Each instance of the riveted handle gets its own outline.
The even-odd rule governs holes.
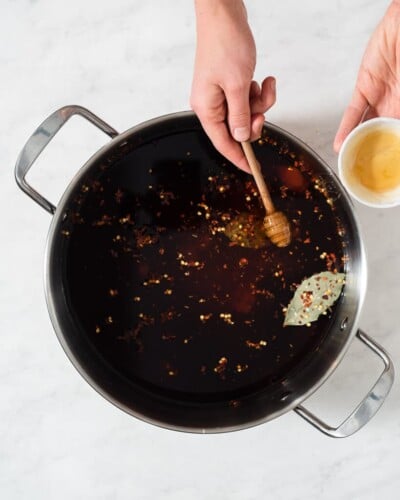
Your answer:
[[[80,106],[70,105],[62,108],[56,111],[52,114],[39,126],[28,140],[22,150],[16,162],[15,173],[16,182],[22,190],[43,208],[51,214],[55,213],[56,207],[27,183],[26,179],[26,175],[40,154],[61,128],[73,115],[79,115],[86,119],[112,138],[118,135],[117,131],[88,110]]]
[[[327,424],[308,410],[302,406],[298,406],[293,410],[317,429],[331,437],[340,438],[347,437],[353,434],[362,428],[377,412],[384,402],[393,384],[394,378],[394,366],[386,351],[362,331],[358,329],[357,337],[368,347],[382,359],[384,368],[380,376],[376,382],[365,397],[352,413],[336,428]]]

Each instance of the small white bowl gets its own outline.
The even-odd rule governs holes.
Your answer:
[[[339,177],[342,183],[351,196],[360,202],[368,206],[378,208],[387,208],[396,206],[400,204],[400,186],[389,191],[381,192],[375,192],[365,186],[357,179],[351,173],[358,147],[365,136],[374,131],[383,130],[393,133],[399,136],[399,144],[400,142],[400,120],[392,118],[388,118],[383,117],[369,120],[356,127],[347,137],[343,143],[339,153],[338,162],[338,167]],[[398,167],[400,170],[400,163]]]

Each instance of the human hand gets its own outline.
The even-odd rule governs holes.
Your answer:
[[[272,76],[263,80],[261,87],[252,80],[256,62],[256,50],[254,40],[247,19],[246,8],[241,0],[196,0],[197,38],[197,47],[191,97],[191,106],[198,116],[204,129],[217,149],[229,160],[241,169],[250,172],[249,167],[238,141],[255,140],[260,136],[264,120],[264,114],[274,103],[276,98],[275,87],[275,80]]]
[[[344,114],[334,141],[334,150],[338,152],[343,142],[347,136],[360,122],[374,117],[381,116],[400,118],[400,0],[394,0],[370,39],[362,60],[354,92],[351,101]]]

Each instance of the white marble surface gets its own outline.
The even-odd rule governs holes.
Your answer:
[[[20,148],[37,125],[58,106],[75,103],[86,106],[121,131],[148,118],[187,108],[194,48],[194,24],[191,0],[161,1],[107,0],[0,0],[0,133],[1,155],[0,184],[1,263],[0,284],[0,497],[4,499],[133,499],[137,500],[246,499],[394,499],[399,497],[400,421],[399,385],[397,381],[386,404],[368,426],[352,438],[336,441],[322,435],[293,413],[256,428],[231,434],[204,436],[181,434],[147,425],[114,408],[90,388],[67,360],[52,329],[45,305],[42,271],[49,216],[18,190],[13,179],[13,167]],[[301,137],[335,168],[336,158],[330,148],[340,116],[350,95],[361,56],[369,35],[389,3],[384,0],[355,0],[259,2],[248,0],[249,13],[259,51],[257,75],[276,74],[280,98],[268,118]],[[400,373],[399,291],[400,249],[399,209],[375,210],[356,205],[368,254],[369,286],[360,325],[389,351]],[[30,180],[55,203],[77,168],[105,141],[105,137],[78,119],[73,119],[36,165]],[[342,365],[324,387],[306,405],[337,423],[358,401],[381,369],[372,354],[355,341]]]

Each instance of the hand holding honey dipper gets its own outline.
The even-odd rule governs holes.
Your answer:
[[[275,78],[269,76],[259,86],[253,79],[256,62],[255,42],[248,22],[246,9],[243,0],[195,0],[197,35],[197,46],[191,97],[191,106],[198,116],[204,129],[217,149],[229,160],[238,167],[249,172],[248,164],[238,142],[257,139],[261,132],[265,112],[276,102]],[[400,0],[392,0],[383,18],[371,37],[362,60],[353,96],[350,103],[345,111],[334,141],[334,148],[337,153],[343,142],[350,132],[362,121],[379,116],[400,118],[400,29]]]

